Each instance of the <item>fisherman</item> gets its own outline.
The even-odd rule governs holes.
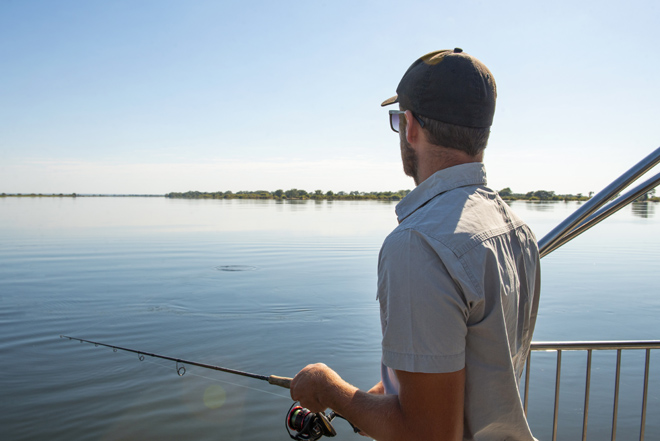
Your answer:
[[[322,363],[307,366],[296,375],[291,384],[291,397],[315,413],[330,408],[376,440],[533,440],[521,403],[519,385],[536,320],[540,287],[539,247],[532,232],[487,185],[483,157],[495,111],[496,85],[490,70],[474,57],[458,49],[432,52],[415,61],[402,77],[394,96],[381,104],[385,106],[398,103],[400,110],[389,110],[391,129],[399,133],[404,172],[413,178],[417,187],[396,206],[399,224],[385,240],[379,254],[377,295],[380,305],[382,332],[381,381],[366,393],[344,381],[337,373]]]

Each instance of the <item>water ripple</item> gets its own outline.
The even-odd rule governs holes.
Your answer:
[[[216,270],[221,271],[231,272],[248,271],[255,271],[259,269],[259,268],[255,266],[245,265],[223,265],[215,267]]]

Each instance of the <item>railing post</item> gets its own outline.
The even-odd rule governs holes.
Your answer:
[[[619,389],[620,381],[621,357],[621,349],[617,349],[616,377],[615,381],[614,404],[612,426],[612,433],[611,440],[615,441],[616,437],[616,433],[618,412]]]
[[[647,405],[648,383],[649,379],[650,357],[650,353],[651,349],[646,349],[645,369],[644,378],[643,400],[642,405],[642,412],[640,432],[640,441],[644,441],[645,431],[646,413]]]
[[[528,405],[529,380],[530,378],[531,357],[531,353],[532,351],[530,350],[527,357],[526,368],[525,379],[524,402],[524,409],[525,417],[527,417]]]
[[[556,441],[557,437],[558,415],[559,395],[560,387],[561,365],[562,350],[560,348],[557,352],[557,362],[556,375],[555,396],[553,426],[552,440]]]
[[[587,361],[585,389],[584,414],[583,412],[583,426],[582,441],[586,441],[587,437],[587,429],[588,419],[589,405],[590,387],[591,371],[592,355],[592,351],[590,348],[587,352]]]

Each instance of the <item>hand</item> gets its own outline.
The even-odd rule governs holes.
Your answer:
[[[323,363],[319,363],[309,365],[302,369],[292,380],[290,390],[291,398],[295,401],[299,401],[302,406],[315,413],[325,410],[330,407],[330,400],[333,387],[343,381],[338,374]]]
[[[379,395],[383,395],[385,394],[383,382],[381,381],[367,391],[370,394]]]

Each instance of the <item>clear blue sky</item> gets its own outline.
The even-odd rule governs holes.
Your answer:
[[[595,192],[660,145],[660,1],[406,1],[144,1],[0,0],[0,193],[163,193],[172,191],[269,190],[294,188],[350,191],[399,190],[415,186],[401,171],[397,134],[391,133],[381,101],[393,94],[401,76],[415,59],[431,50],[460,47],[488,65],[496,78],[499,96],[493,129],[485,160],[492,188],[510,187],[517,192],[545,189],[562,193]]]

